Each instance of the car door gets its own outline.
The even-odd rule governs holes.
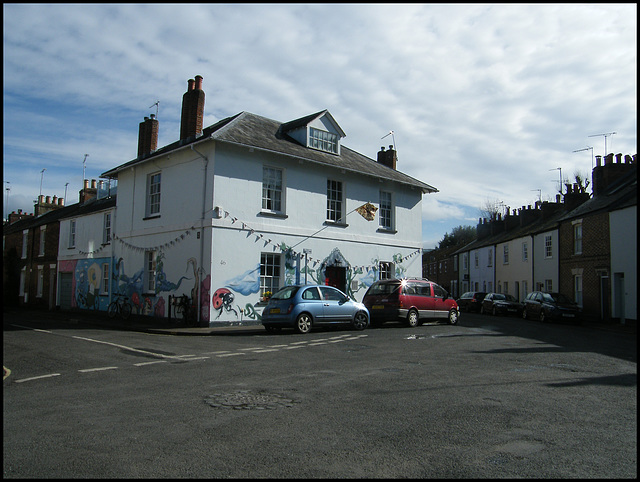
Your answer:
[[[344,321],[350,319],[350,314],[348,306],[345,302],[346,295],[334,288],[329,286],[318,286],[321,294],[323,309],[323,322],[328,323]]]
[[[534,319],[538,319],[539,315],[542,308],[542,293],[536,292],[527,305],[527,316]]]
[[[446,318],[448,315],[448,306],[445,300],[448,293],[440,286],[434,283],[432,284],[433,296],[433,308],[432,312],[431,317],[436,318]]]
[[[301,298],[304,304],[304,310],[309,312],[313,318],[314,322],[322,323],[324,319],[324,308],[322,299],[317,287],[313,286],[305,289],[302,294]]]
[[[417,293],[416,299],[416,303],[421,319],[433,319],[434,317],[435,303],[436,301],[433,296],[432,287],[431,283],[417,283],[416,289]]]

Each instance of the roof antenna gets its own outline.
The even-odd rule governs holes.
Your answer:
[[[397,150],[395,142],[394,132],[392,129],[390,132],[381,138],[382,140],[390,135],[392,136],[394,150],[398,151]]]
[[[160,101],[158,99],[155,103],[148,107],[151,108],[154,106],[156,106],[156,112],[155,116],[157,120],[158,117],[158,115],[159,103]]]
[[[590,137],[604,136],[604,156],[608,155],[607,150],[607,137],[613,135],[617,133],[615,132],[609,132],[611,133],[606,133],[593,135],[587,136]]]

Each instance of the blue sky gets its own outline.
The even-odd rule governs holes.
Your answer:
[[[309,4],[162,5],[144,4],[3,4],[3,214],[20,209],[31,213],[42,182],[42,195],[64,197],[67,182],[66,204],[76,203],[82,185],[84,157],[87,153],[85,178],[96,179],[102,172],[137,157],[138,124],[156,109],[152,105],[159,99],[159,148],[178,139],[181,101],[188,79],[201,74],[206,98],[204,126],[243,111],[286,122],[327,108],[348,136],[342,143],[375,160],[378,149],[392,143],[391,129],[398,154],[398,169],[440,190],[423,198],[423,246],[431,248],[457,225],[476,225],[482,206],[499,201],[514,208],[556,198],[560,166],[564,178],[572,178],[576,170],[591,177],[592,151],[572,152],[592,146],[594,155],[604,155],[604,137],[588,136],[616,132],[607,137],[607,152],[633,154],[637,153],[637,4],[492,5],[488,4]]]

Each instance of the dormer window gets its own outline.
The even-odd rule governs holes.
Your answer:
[[[336,154],[338,153],[338,135],[311,127],[309,129],[309,147]]]

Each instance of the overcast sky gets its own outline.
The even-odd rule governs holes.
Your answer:
[[[31,213],[38,194],[63,197],[68,182],[66,205],[78,202],[86,153],[86,179],[97,179],[101,173],[137,157],[138,123],[157,110],[153,104],[159,99],[159,148],[178,140],[181,103],[189,79],[201,74],[206,98],[204,126],[243,111],[286,122],[327,108],[347,135],[343,144],[375,160],[379,148],[394,143],[398,152],[398,169],[440,190],[423,197],[423,244],[429,249],[456,226],[477,224],[481,208],[489,202],[501,202],[512,209],[555,198],[561,174],[572,181],[576,171],[591,177],[592,151],[572,152],[593,146],[593,155],[603,155],[606,138],[608,152],[634,155],[637,151],[637,4],[497,5],[343,4],[123,5],[4,4],[3,121],[3,214],[19,209]]]

